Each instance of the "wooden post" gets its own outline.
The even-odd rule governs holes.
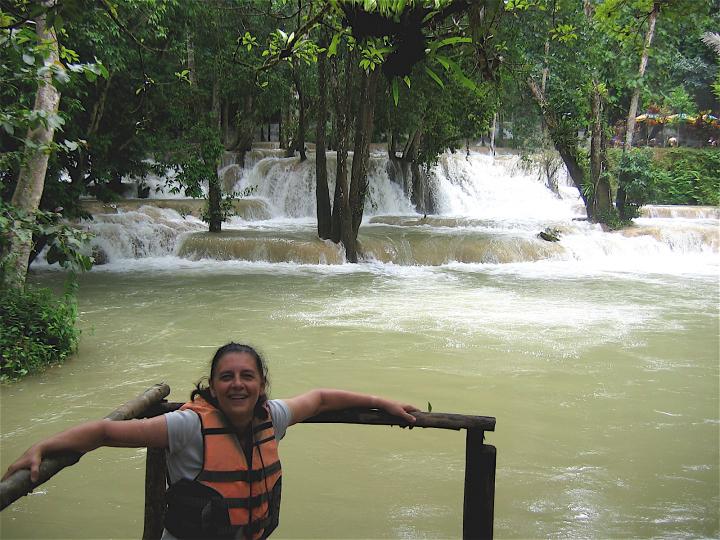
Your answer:
[[[147,448],[145,483],[145,502],[143,540],[160,540],[164,527],[165,501],[165,481],[166,461],[165,450],[160,448]]]
[[[496,447],[483,444],[484,431],[476,429],[468,429],[466,440],[466,462],[463,515],[463,539],[491,539],[493,534],[494,500],[496,460]]]

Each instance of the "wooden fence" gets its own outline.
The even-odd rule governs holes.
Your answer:
[[[496,450],[494,446],[484,444],[484,431],[495,431],[495,418],[491,417],[441,413],[428,413],[416,412],[414,428],[467,429],[466,444],[463,519],[463,539],[493,538],[493,526],[496,459]],[[144,540],[159,540],[162,534],[165,504],[165,450],[149,448],[147,452],[145,490]],[[38,481],[32,484],[28,470],[19,471],[0,484],[0,509],[4,509],[19,498],[27,494],[66,467],[75,464],[83,454],[67,452],[43,460]],[[167,384],[157,384],[104,417],[113,420],[125,420],[135,418],[149,418],[178,409],[183,403],[171,403],[164,400],[171,392]],[[409,426],[405,421],[379,410],[350,409],[326,413],[307,419],[304,423],[337,423]]]

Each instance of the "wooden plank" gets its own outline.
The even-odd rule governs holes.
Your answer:
[[[449,429],[457,430],[464,429],[478,429],[484,431],[494,431],[496,421],[494,417],[464,415],[449,413],[439,413],[413,412],[417,420],[413,427]],[[409,427],[408,423],[402,419],[382,411],[371,409],[347,409],[340,411],[325,412],[307,419],[305,423],[338,423],[384,425]]]
[[[30,479],[30,471],[26,469],[17,471],[6,480],[0,483],[0,510],[4,509],[19,498],[28,494],[35,488],[44,483],[64,468],[77,462],[83,454],[76,452],[63,452],[44,459],[40,465],[38,482],[32,483]],[[138,416],[151,405],[162,400],[171,392],[167,384],[162,383],[155,385],[136,397],[117,408],[104,418],[112,420],[128,420]]]
[[[466,444],[466,461],[463,516],[463,539],[491,539],[493,534],[495,481],[496,459],[496,447],[483,444],[484,433],[480,430],[471,429],[467,431]]]
[[[143,540],[160,540],[164,527],[166,478],[165,477],[166,465],[166,459],[165,450],[161,448],[148,448],[146,459],[145,490],[145,500]]]

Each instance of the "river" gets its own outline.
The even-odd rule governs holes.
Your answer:
[[[232,339],[256,345],[269,361],[273,397],[288,397],[317,386],[346,388],[394,397],[434,411],[496,416],[498,428],[486,438],[498,451],[494,535],[509,538],[562,537],[717,537],[720,533],[720,401],[718,287],[718,210],[697,210],[681,217],[645,217],[628,233],[606,233],[579,220],[577,194],[566,186],[558,199],[531,175],[483,155],[466,160],[446,155],[435,172],[441,215],[414,215],[401,190],[376,174],[367,224],[361,232],[366,261],[357,265],[344,264],[337,249],[313,238],[312,204],[296,193],[308,176],[294,160],[263,156],[238,175],[238,188],[259,182],[254,198],[263,202],[272,220],[234,219],[222,242],[207,239],[201,223],[172,211],[149,208],[96,218],[90,226],[110,262],[80,277],[79,303],[82,338],[79,353],[64,365],[2,388],[2,468],[34,441],[83,420],[98,418],[159,380],[171,384],[171,400],[182,401],[206,370],[214,348]],[[280,446],[285,478],[279,538],[445,538],[461,536],[465,434],[452,431],[333,425],[293,426]],[[100,449],[1,513],[2,538],[133,538],[142,535],[144,450]],[[64,275],[41,263],[32,275],[33,282],[60,288]],[[559,244],[545,243],[535,235],[547,225],[562,231]],[[283,173],[283,190],[269,187]]]

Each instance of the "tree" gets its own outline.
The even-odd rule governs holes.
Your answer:
[[[60,93],[53,83],[53,70],[61,76],[63,69],[59,61],[59,48],[56,33],[53,27],[47,24],[47,14],[42,12],[35,18],[35,24],[38,44],[44,49],[43,62],[45,68],[38,73],[38,86],[32,115],[45,120],[40,122],[33,128],[28,130],[25,142],[26,157],[20,172],[12,199],[12,205],[26,213],[32,214],[38,210],[43,190],[51,145],[58,122],[57,112],[60,100]],[[31,238],[15,235],[10,248],[14,261],[14,269],[6,275],[11,286],[20,287],[24,285],[32,244]]]
[[[638,83],[633,90],[630,103],[626,124],[626,135],[623,147],[623,155],[632,149],[632,145],[641,87],[639,83],[644,76],[648,61],[650,47],[654,36],[656,20],[660,9],[660,2],[654,2],[648,18],[648,26],[643,46],[638,72]],[[616,206],[621,219],[627,219],[626,208],[626,192],[624,184],[619,182],[616,198]]]

